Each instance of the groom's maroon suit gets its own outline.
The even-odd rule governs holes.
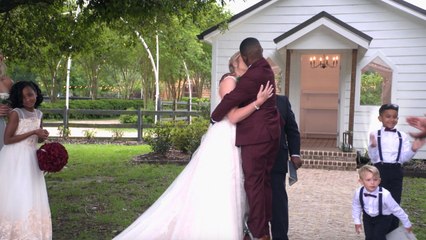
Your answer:
[[[247,196],[250,211],[248,220],[247,222],[250,230],[254,237],[261,237],[269,234],[268,222],[272,219],[272,195],[270,181],[270,172],[275,160],[279,148],[280,126],[280,117],[276,107],[276,97],[272,96],[256,111],[248,117],[237,124],[236,133],[236,145],[241,147],[242,165],[245,179],[244,184]],[[246,73],[241,76],[234,90],[224,96],[220,103],[213,112],[211,117],[213,121],[221,121],[229,111],[235,107],[243,107],[255,101],[261,85],[266,86],[268,80],[273,85],[275,94],[275,87],[274,74],[268,62],[263,58],[250,65]]]

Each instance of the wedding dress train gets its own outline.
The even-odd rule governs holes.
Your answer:
[[[235,147],[235,126],[226,119],[210,126],[203,138],[199,147],[188,164],[180,174],[158,200],[135,221],[120,234],[114,240],[159,239],[187,240],[230,239],[240,240],[243,236],[243,219],[246,207],[246,199],[243,184],[243,178],[239,148]]]

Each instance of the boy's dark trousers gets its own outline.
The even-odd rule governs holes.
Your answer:
[[[386,235],[389,231],[392,221],[391,221],[394,216],[392,215],[381,215],[374,217],[369,216],[369,215],[364,212],[363,215],[363,223],[365,236],[365,240],[386,240]]]
[[[401,164],[397,163],[393,164],[387,163],[377,163],[373,165],[378,168],[381,178],[381,182],[380,186],[381,186],[389,191],[396,202],[400,205],[402,192],[403,176],[403,169]],[[391,214],[392,218],[392,223],[390,227],[389,232],[399,227],[399,219]]]

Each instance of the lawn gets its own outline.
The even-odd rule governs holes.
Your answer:
[[[50,204],[52,213],[53,231],[53,239],[58,240],[86,240],[111,239],[132,222],[155,201],[181,171],[184,167],[180,165],[132,164],[131,159],[135,156],[149,152],[150,148],[145,145],[134,145],[130,146],[122,145],[66,144],[70,159],[67,167],[58,173],[50,174],[46,176]],[[426,182],[426,178],[410,178],[406,177],[404,181],[403,206],[414,225],[414,230],[418,239],[426,239],[426,193],[424,189]]]
[[[149,152],[150,148],[145,145],[126,146],[120,145],[89,145],[79,144],[77,145],[65,145],[69,153],[69,161],[67,168],[58,173],[48,174],[46,178],[52,215],[53,229],[53,239],[57,240],[110,239],[132,222],[148,207],[155,201],[184,167],[175,165],[153,165],[143,164],[135,165],[131,163],[132,157]]]

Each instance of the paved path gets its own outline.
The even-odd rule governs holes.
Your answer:
[[[353,221],[351,215],[351,207],[352,197],[356,188],[359,186],[357,172],[355,171],[345,171],[312,169],[306,169],[302,168],[298,170],[298,182],[291,186],[287,186],[287,190],[289,198],[289,213],[290,217],[289,240],[355,240],[364,239],[364,234],[359,235],[355,233]]]

